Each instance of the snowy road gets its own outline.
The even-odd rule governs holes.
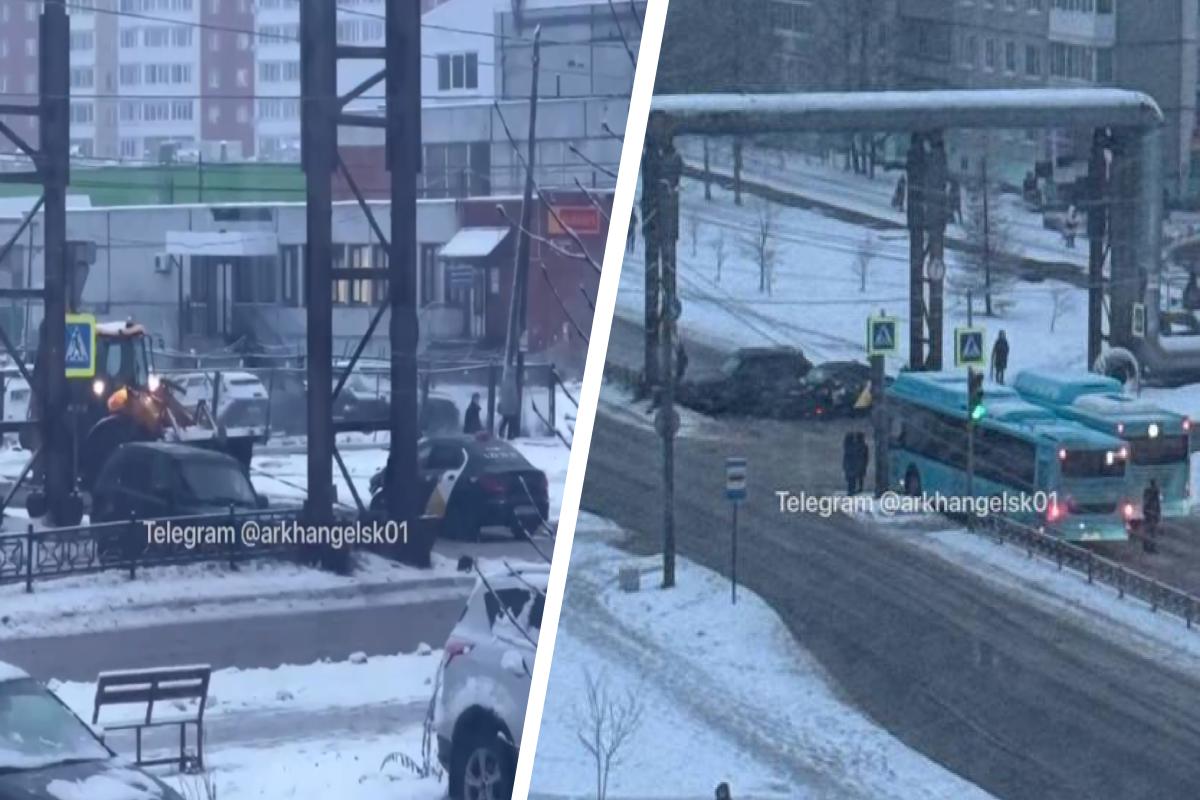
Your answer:
[[[1200,782],[1200,764],[1194,756],[1200,739],[1200,711],[1194,702],[1200,683],[1047,611],[1019,595],[986,584],[954,566],[848,519],[780,515],[774,489],[832,492],[839,477],[817,459],[802,454],[831,452],[842,434],[838,427],[750,423],[730,426],[722,443],[705,438],[682,439],[677,448],[677,524],[681,553],[711,569],[727,573],[729,553],[726,520],[721,464],[726,455],[747,456],[750,466],[750,499],[743,511],[740,578],[778,612],[802,645],[812,652],[855,704],[909,745],[996,796],[1011,798],[1135,798],[1190,797]],[[638,551],[652,552],[657,546],[658,518],[644,511],[659,508],[657,441],[651,433],[606,415],[602,407],[592,443],[582,505],[635,532]],[[641,454],[645,469],[631,469],[631,454]]]

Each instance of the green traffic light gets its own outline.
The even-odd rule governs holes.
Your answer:
[[[982,405],[976,405],[971,412],[971,419],[974,421],[980,421],[986,414],[986,408]]]

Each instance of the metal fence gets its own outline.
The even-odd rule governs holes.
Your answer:
[[[978,523],[974,529],[998,541],[1015,545],[1024,549],[1030,558],[1037,556],[1053,562],[1060,570],[1067,568],[1079,574],[1092,584],[1098,583],[1114,588],[1122,598],[1127,595],[1147,603],[1154,612],[1162,611],[1182,619],[1190,630],[1200,618],[1200,598],[1162,583],[1121,565],[1086,548],[1066,541],[1026,525],[998,517],[988,517]]]
[[[135,578],[138,568],[210,561],[226,561],[231,564],[261,557],[293,554],[300,549],[297,544],[261,539],[257,546],[248,546],[244,534],[248,525],[256,525],[258,530],[281,530],[299,518],[300,508],[279,509],[181,517],[150,521],[133,519],[126,521],[65,528],[36,529],[31,524],[25,532],[0,534],[0,585],[22,583],[30,593],[36,581],[122,569]],[[153,534],[167,531],[196,533],[196,538],[189,541],[170,541],[168,537]]]

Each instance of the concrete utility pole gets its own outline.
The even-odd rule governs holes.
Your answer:
[[[540,25],[534,31],[532,54],[532,70],[527,141],[526,172],[510,302],[501,393],[502,416],[515,415],[519,426],[522,404],[523,365],[520,351],[522,337],[525,331],[531,244],[530,232],[535,184],[536,132],[540,53]],[[505,431],[507,438],[515,438],[513,431],[509,429]]]
[[[1101,356],[1103,330],[1105,241],[1107,230],[1109,205],[1108,200],[1108,172],[1107,149],[1110,137],[1107,129],[1095,129],[1088,168],[1089,202],[1086,210],[1089,242],[1087,363],[1090,370]]]
[[[924,299],[925,261],[924,187],[925,181],[925,139],[923,134],[914,132],[911,136],[906,159],[906,221],[910,239],[909,262],[910,271],[909,282],[909,367],[914,370],[924,369],[924,331],[925,309]]]
[[[944,238],[948,208],[947,195],[948,175],[944,139],[941,131],[936,131],[928,135],[930,147],[926,163],[925,204],[925,220],[927,235],[928,262],[944,264]],[[926,366],[931,371],[941,370],[943,365],[944,271],[928,276],[929,290],[928,313],[928,334]]]
[[[682,171],[682,158],[676,150],[670,132],[663,128],[661,116],[653,115],[650,121],[647,148],[656,180],[653,185],[644,187],[644,195],[648,188],[656,201],[653,213],[658,221],[655,230],[658,237],[657,249],[661,256],[662,301],[660,315],[660,352],[659,356],[660,402],[655,424],[663,445],[663,588],[672,588],[675,584],[676,547],[674,523],[674,440],[680,419],[674,407],[676,374],[674,361],[677,322],[682,308],[676,293],[676,254],[679,225],[678,189]]]
[[[650,395],[658,385],[659,312],[661,279],[658,194],[657,188],[661,159],[657,141],[648,131],[644,145],[641,173],[642,179],[642,196],[641,200],[644,253],[645,296],[644,301],[644,359],[642,391]]]

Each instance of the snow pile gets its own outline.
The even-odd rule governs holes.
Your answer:
[[[435,554],[432,571],[409,567],[368,552],[355,553],[356,570],[352,575],[344,576],[283,560],[257,560],[241,563],[235,571],[222,561],[140,569],[132,582],[123,570],[76,576],[36,583],[34,593],[25,593],[23,584],[0,585],[0,640],[55,635],[163,624],[177,621],[183,613],[191,620],[289,612],[301,607],[333,607],[339,604],[363,602],[384,592],[407,592],[435,597],[464,596],[473,583],[456,571],[454,562]]]
[[[631,558],[607,543],[622,534],[597,518],[581,515],[533,774],[532,795],[580,795],[594,792],[595,765],[577,738],[587,723],[587,676],[603,681],[612,697],[634,693],[642,707],[641,722],[619,755],[623,756],[610,777],[610,797],[709,797],[717,783],[727,779],[737,797],[982,798],[988,796],[907,747],[839,699],[817,664],[794,639],[765,601],[742,589],[736,606],[730,605],[728,580],[683,558],[677,564],[678,587],[666,593],[651,587],[630,595],[618,592],[615,579],[619,566],[636,566],[649,574],[658,568],[658,560]]]

